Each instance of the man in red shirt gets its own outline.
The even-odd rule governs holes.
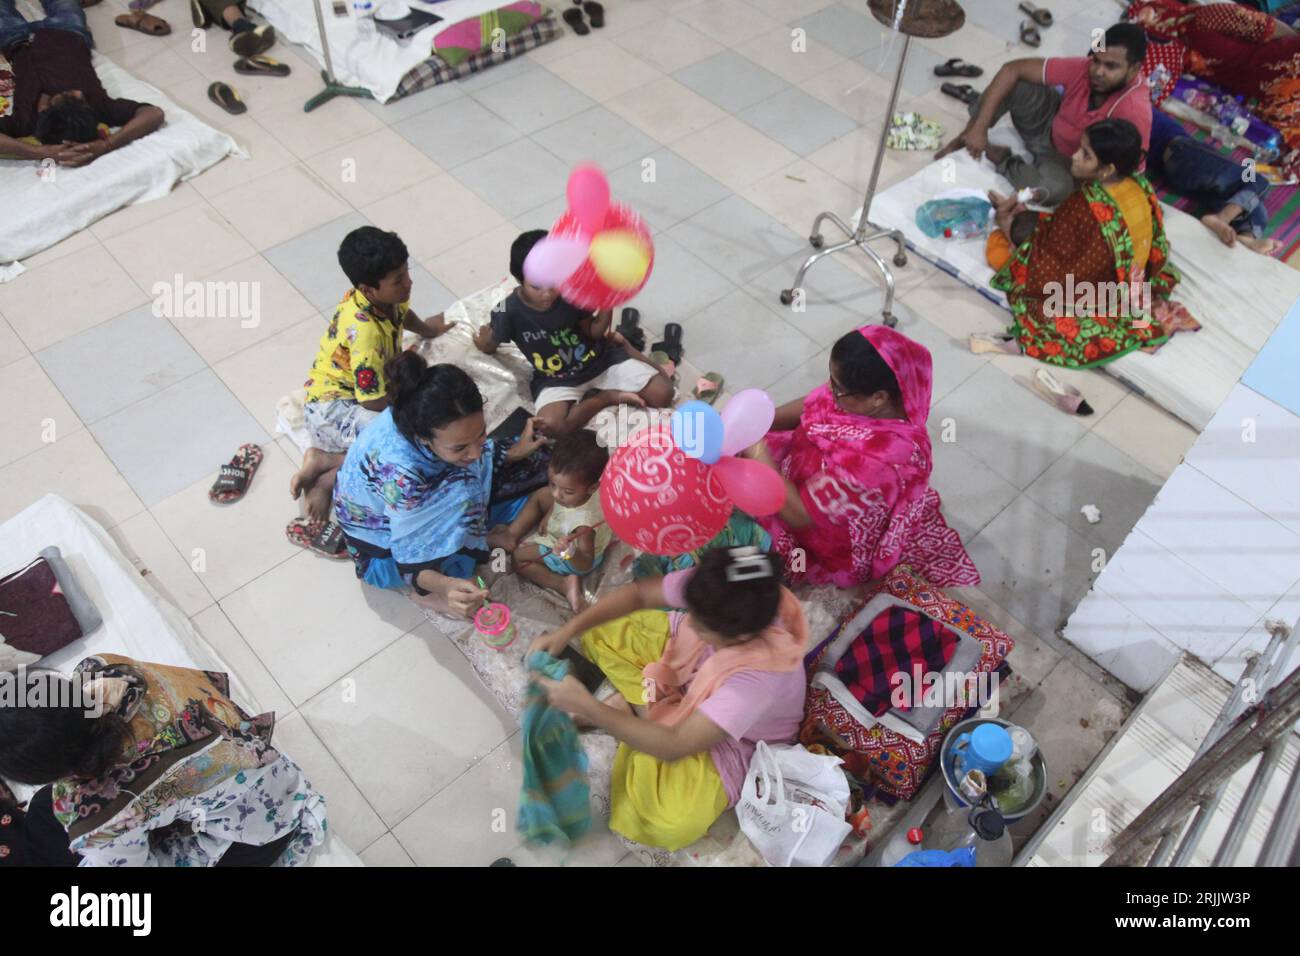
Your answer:
[[[985,154],[1015,187],[1039,190],[1039,202],[1056,206],[1074,190],[1069,159],[1078,148],[1082,131],[1093,122],[1107,118],[1130,120],[1141,134],[1144,150],[1149,144],[1152,117],[1149,92],[1140,72],[1146,47],[1146,35],[1139,24],[1121,23],[1108,28],[1101,46],[1082,58],[1027,58],[1004,63],[978,101],[970,106],[971,120],[962,133],[935,155],[938,159],[964,146],[975,159]],[[1003,146],[990,145],[987,131],[1007,112],[1033,158],[1030,162],[1019,157]]]
[[[79,0],[42,0],[45,19],[29,22],[16,12],[14,0],[0,0],[0,52],[10,61],[15,85],[8,115],[0,115],[0,154],[38,161],[50,159],[64,166],[80,166],[158,129],[165,118],[158,106],[108,96],[91,63],[90,52],[93,42]],[[102,136],[98,127],[101,123],[116,130]],[[21,141],[32,135],[40,141],[39,146]]]

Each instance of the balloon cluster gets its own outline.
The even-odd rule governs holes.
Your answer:
[[[670,429],[659,425],[636,433],[611,456],[601,483],[601,501],[607,524],[618,537],[642,551],[658,555],[679,555],[703,547],[723,528],[734,506],[758,517],[778,512],[786,497],[785,483],[775,471],[758,462],[733,456],[756,442],[770,430],[776,412],[772,401],[762,390],[748,389],[732,397],[721,414],[701,401],[686,402],[673,413]]]
[[[557,289],[566,300],[581,309],[592,310],[611,309],[633,298],[646,283],[653,267],[654,251],[649,229],[639,215],[623,204],[611,202],[609,183],[598,165],[584,164],[571,171],[567,186],[568,209],[553,225],[548,236],[536,244],[525,259],[523,270],[526,281],[538,286]]]

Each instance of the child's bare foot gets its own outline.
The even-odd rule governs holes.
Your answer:
[[[305,497],[305,505],[306,513],[311,519],[321,521],[328,520],[332,507],[332,484],[317,479],[307,491]]]
[[[489,531],[486,538],[489,549],[493,550],[500,548],[508,552],[513,552],[518,546],[518,536],[513,533],[507,525],[498,525]]]
[[[573,611],[578,614],[586,608],[587,604],[583,590],[581,577],[574,575],[568,575],[565,582],[564,593]]]
[[[299,496],[310,488],[319,476],[339,464],[343,456],[312,447],[308,449],[304,455],[300,469],[291,477],[290,486],[291,497],[296,500]]]
[[[1275,239],[1267,238],[1256,238],[1252,235],[1246,234],[1238,234],[1237,238],[1243,245],[1258,253],[1265,255],[1271,255],[1280,247],[1281,243]]]
[[[957,136],[934,154],[934,159],[940,159],[952,153],[965,146],[965,136],[964,132]]]
[[[1227,246],[1233,246],[1237,239],[1237,234],[1230,224],[1216,214],[1211,213],[1201,216],[1201,222],[1208,228]]]

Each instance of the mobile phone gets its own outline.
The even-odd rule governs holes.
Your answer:
[[[333,12],[336,17],[344,17],[348,16],[347,4],[342,0],[333,0],[332,8]]]

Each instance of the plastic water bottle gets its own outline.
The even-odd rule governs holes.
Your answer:
[[[1004,819],[998,811],[987,807],[950,811],[929,829],[925,841],[926,848],[950,851],[964,848],[974,848],[977,867],[1009,867],[1013,857],[1012,839],[1006,829]]]
[[[352,6],[353,16],[356,22],[358,37],[363,40],[369,40],[375,37],[377,30],[373,18],[375,7],[373,0],[352,0]]]
[[[886,843],[881,854],[878,865],[884,867],[893,867],[906,856],[922,848],[924,834],[921,828],[910,828],[905,833],[896,831]]]
[[[992,210],[991,204],[986,200],[973,197],[930,200],[918,207],[915,218],[918,227],[930,238],[947,238],[970,239],[987,234],[988,223]]]

